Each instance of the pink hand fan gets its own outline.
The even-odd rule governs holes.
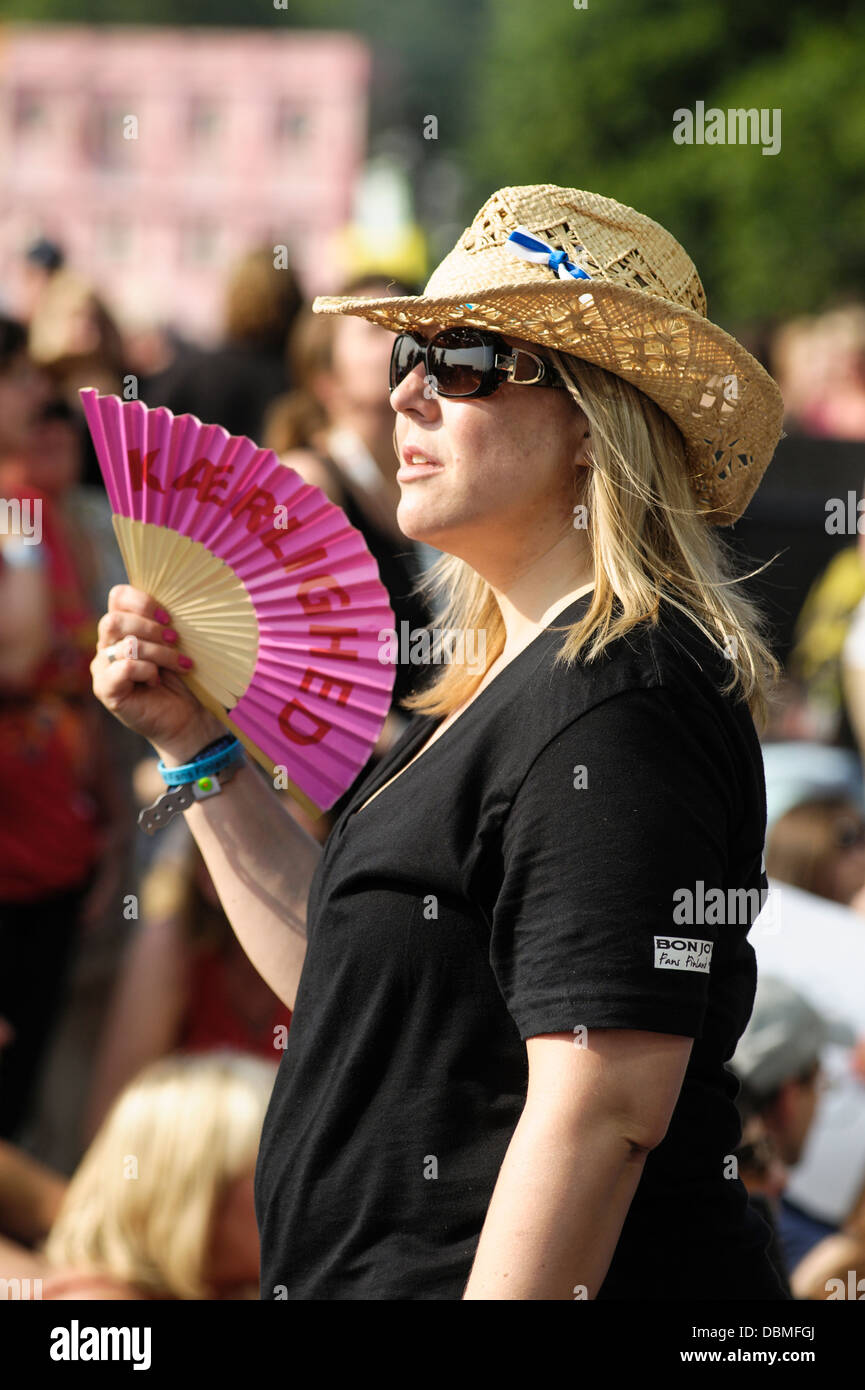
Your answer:
[[[168,611],[183,651],[193,658],[195,675],[182,677],[194,694],[230,728],[250,754],[315,817],[333,805],[365,764],[390,707],[395,670],[391,659],[380,659],[379,631],[394,627],[394,616],[375,561],[360,532],[349,524],[343,511],[278,459],[275,453],[188,414],[175,417],[166,407],[151,408],[88,388],[79,391],[113,512],[113,524],[130,583],[153,596]]]

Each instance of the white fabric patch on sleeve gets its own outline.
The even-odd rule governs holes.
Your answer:
[[[713,946],[713,942],[700,939],[662,936],[654,936],[655,950],[654,969],[688,970],[703,973],[709,973]]]

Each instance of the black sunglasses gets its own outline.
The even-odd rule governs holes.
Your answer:
[[[437,395],[448,398],[466,398],[488,396],[505,383],[565,388],[564,382],[549,362],[524,349],[511,349],[497,333],[471,328],[447,328],[428,341],[417,334],[405,332],[398,335],[394,343],[389,367],[389,387],[392,392],[420,363],[424,365],[426,382]]]

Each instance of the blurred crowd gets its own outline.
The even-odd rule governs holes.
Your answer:
[[[865,305],[855,303],[841,306],[819,315],[797,319],[785,324],[775,332],[771,347],[771,368],[784,396],[786,411],[785,428],[799,430],[813,437],[865,441]]]
[[[291,1017],[241,951],[182,816],[152,840],[137,831],[137,812],[163,790],[152,749],[110,717],[92,696],[89,669],[109,588],[126,580],[78,393],[83,386],[195,415],[267,447],[345,510],[378,562],[396,619],[416,630],[434,619],[416,587],[436,553],[405,538],[397,529],[393,415],[385,386],[392,335],[358,317],[313,315],[291,268],[275,268],[271,248],[252,249],[226,276],[223,341],[207,347],[185,340],[174,325],[124,326],[54,242],[39,240],[23,253],[15,312],[0,316],[0,1279],[24,1298],[26,1281],[39,1280],[42,1298],[207,1299],[258,1297],[258,1257],[252,1178],[260,1128]],[[761,973],[754,1013],[732,1061],[744,1133],[732,1165],[773,1231],[772,1258],[797,1299],[826,1299],[865,1280],[865,814],[865,540],[854,537],[813,584],[764,741],[768,814],[765,867],[778,903],[783,949]],[[770,362],[785,395],[788,429],[819,439],[865,440],[865,305],[851,305],[777,330]],[[381,757],[405,724],[398,703],[425,675],[408,663],[397,665],[393,707],[369,762]],[[381,273],[351,279],[339,291],[375,295],[418,291]],[[345,799],[315,822],[289,800],[292,813],[323,842]],[[807,944],[819,938],[819,972],[806,961]]]

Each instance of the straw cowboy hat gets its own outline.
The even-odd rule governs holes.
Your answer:
[[[684,438],[689,479],[699,511],[711,525],[730,525],[741,516],[768,466],[782,432],[783,405],[780,392],[769,374],[736,340],[706,318],[706,296],[694,264],[675,238],[651,218],[611,199],[585,191],[546,184],[502,188],[492,195],[430,278],[421,296],[374,298],[319,296],[313,302],[314,312],[358,314],[395,332],[415,330],[422,334],[433,324],[484,328],[568,353],[606,369],[637,387],[672,419]]]

